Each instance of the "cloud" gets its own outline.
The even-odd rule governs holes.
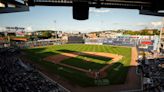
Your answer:
[[[146,23],[141,22],[137,23],[136,22],[135,26],[148,26],[150,24]]]
[[[140,26],[150,28],[157,28],[157,29],[162,27],[163,23],[162,21],[153,21],[151,22],[147,22],[149,23],[142,22],[134,24],[133,26]]]
[[[28,32],[32,32],[33,31],[31,26],[27,27],[25,30]]]
[[[95,13],[107,13],[112,11],[108,9],[94,9],[92,8],[88,11]]]
[[[163,25],[162,21],[158,21],[154,22],[151,22],[150,25],[152,25],[154,27],[159,27]]]
[[[0,27],[0,32],[4,32],[5,31],[5,27]]]
[[[133,24],[131,25],[136,26],[140,26],[148,28],[156,28],[154,29],[158,28],[157,29],[161,28],[163,23],[161,22],[163,21],[153,21],[151,22],[141,22]]]
[[[153,21],[151,22],[141,22],[131,23],[123,22],[119,22],[113,23],[113,25],[117,25],[126,26],[131,26],[138,27],[149,28],[153,28],[158,29],[162,27],[163,23],[162,21]]]
[[[115,25],[128,26],[147,26],[149,24],[147,23],[141,23],[143,22],[133,23],[121,22],[116,22],[111,24]]]

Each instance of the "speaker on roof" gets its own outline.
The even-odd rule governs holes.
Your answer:
[[[87,1],[73,1],[73,18],[77,20],[84,20],[88,19],[89,13],[89,5]]]

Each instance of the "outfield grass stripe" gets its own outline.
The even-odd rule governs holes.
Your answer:
[[[90,51],[94,52],[94,46],[91,46],[90,44]]]
[[[95,52],[95,46],[93,45],[91,45],[92,49],[92,52]]]
[[[87,45],[87,50],[85,51],[90,51],[90,47],[91,46]]]
[[[106,51],[105,52],[111,53],[113,50],[108,47],[110,46],[105,46]]]
[[[101,52],[100,45],[97,45],[97,51],[100,52]]]
[[[89,46],[84,46],[84,47],[83,51],[87,51],[88,47]]]
[[[99,45],[96,45],[96,51],[99,52]]]
[[[103,46],[102,51],[102,52],[106,52],[105,49],[106,51],[105,46]]]
[[[77,47],[80,47],[76,50],[81,51],[82,51],[83,45]]]
[[[88,46],[88,51],[93,51],[93,46],[89,45]]]
[[[93,51],[93,46],[89,45],[88,46],[88,51],[92,51],[91,52]]]

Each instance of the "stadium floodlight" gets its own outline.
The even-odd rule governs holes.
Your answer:
[[[84,20],[88,19],[89,13],[89,5],[88,1],[84,0],[74,0],[73,3],[73,18],[79,20]]]

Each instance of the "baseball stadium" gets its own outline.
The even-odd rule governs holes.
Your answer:
[[[164,92],[164,18],[160,18],[164,16],[164,0],[0,0],[0,76],[0,92]]]

